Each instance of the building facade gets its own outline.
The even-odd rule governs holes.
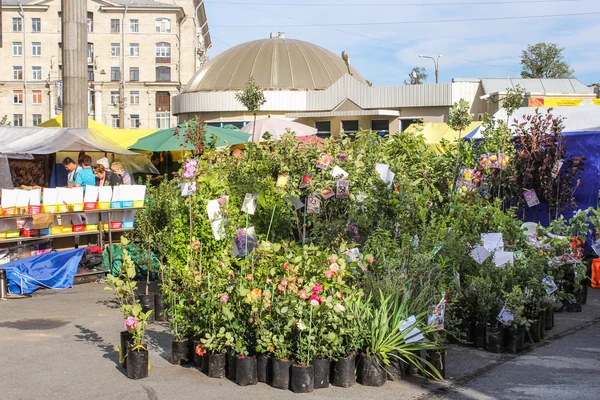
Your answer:
[[[127,128],[167,128],[177,123],[171,112],[171,100],[206,61],[206,51],[211,45],[203,0],[80,0],[87,1],[87,26],[88,111],[90,118],[109,126]],[[7,122],[17,126],[34,126],[62,113],[62,59],[61,0],[2,0],[2,20],[3,32],[0,56],[5,62],[0,63],[0,113],[7,116]],[[124,107],[125,121],[120,120],[120,104]],[[121,82],[124,89],[120,93]]]

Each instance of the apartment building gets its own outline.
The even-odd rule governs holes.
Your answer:
[[[167,128],[177,123],[171,112],[171,100],[207,60],[206,51],[211,44],[203,0],[87,0],[87,26],[88,111],[91,118],[108,126],[127,128]],[[62,113],[62,57],[61,0],[2,0],[2,41],[0,50],[0,100],[0,117],[6,115],[9,123],[15,126],[33,126]],[[124,122],[120,117],[120,103],[124,106]],[[124,90],[121,97],[120,88],[122,77]]]

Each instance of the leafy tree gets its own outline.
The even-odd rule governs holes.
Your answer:
[[[410,79],[403,81],[407,85],[411,85],[422,84],[427,80],[428,76],[426,72],[426,68],[422,67],[414,67],[408,75]]]
[[[244,91],[236,93],[235,97],[248,111],[252,113],[254,117],[254,121],[252,141],[254,139],[256,116],[260,109],[260,108],[266,101],[263,91],[257,86],[254,80],[253,76],[251,76],[246,84]]]
[[[539,43],[534,45],[528,45],[527,50],[522,50],[521,61],[522,69],[521,76],[524,78],[569,78],[573,77],[574,70],[567,63],[563,61],[563,57],[562,52],[565,48],[559,48],[556,44],[550,43]]]

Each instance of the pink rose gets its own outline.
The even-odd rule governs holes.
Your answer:
[[[334,275],[334,273],[330,270],[326,270],[324,273],[325,278],[329,279],[333,277]]]
[[[228,301],[229,297],[226,295],[224,295],[220,297],[219,301],[222,303],[224,303]]]
[[[335,262],[330,265],[329,270],[334,273],[337,273],[339,270],[339,265]]]
[[[320,304],[319,299],[320,298],[316,295],[312,295],[309,300],[311,305],[312,306],[318,306]]]
[[[313,295],[317,295],[323,292],[323,288],[322,284],[317,284],[312,288],[311,292],[312,290]]]
[[[302,300],[306,300],[308,297],[306,290],[303,289],[298,292],[299,298]]]
[[[319,303],[321,304],[325,304],[327,299],[325,298],[327,297],[322,296],[320,297],[319,298]]]

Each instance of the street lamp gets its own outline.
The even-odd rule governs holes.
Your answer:
[[[433,57],[430,56],[418,55],[418,57],[423,58],[427,58],[433,60],[435,67],[436,84],[439,83],[439,71],[438,66],[439,68],[439,58],[443,56],[441,54],[437,56],[437,59]]]

